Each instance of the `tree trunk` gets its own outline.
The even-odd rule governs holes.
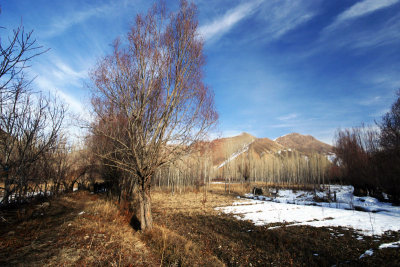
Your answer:
[[[150,185],[146,185],[148,186],[142,186],[141,185],[139,194],[140,212],[140,216],[141,230],[144,231],[148,231],[152,229],[153,225],[151,206],[151,204]]]
[[[2,201],[0,201],[1,202],[2,202],[7,205],[8,203],[9,205],[9,196],[11,195],[10,193],[11,187],[10,189],[10,184],[11,184],[8,178],[8,174],[6,175],[4,190],[4,195]]]

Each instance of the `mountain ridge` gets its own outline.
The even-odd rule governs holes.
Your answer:
[[[216,140],[211,141],[211,149],[213,165],[216,166],[220,166],[225,162],[239,159],[245,152],[250,156],[259,158],[259,159],[281,153],[282,152],[292,152],[296,151],[301,154],[308,155],[315,153],[326,155],[329,155],[333,153],[333,146],[332,146],[321,141],[310,135],[304,135],[297,133],[290,133],[283,136],[279,137],[274,140],[266,137],[260,138],[254,136],[246,132],[244,132],[236,136],[214,139]]]

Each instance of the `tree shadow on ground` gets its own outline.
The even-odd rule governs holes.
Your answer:
[[[139,220],[136,215],[137,214],[134,214],[131,219],[130,222],[130,226],[136,231],[142,230],[141,229],[141,224]]]

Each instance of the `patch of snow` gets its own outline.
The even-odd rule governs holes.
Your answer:
[[[276,141],[277,139],[282,138],[291,134],[286,134],[284,135],[283,135],[274,139],[273,141]]]
[[[337,157],[335,153],[328,153],[326,156],[328,160],[332,163],[333,163],[336,158]]]
[[[389,198],[387,194],[386,193],[382,193],[383,196],[385,200],[389,200]]]
[[[354,190],[353,186],[328,185],[324,191],[305,191],[299,190],[295,191],[286,189],[281,189],[275,197],[255,196],[252,194],[245,194],[245,197],[255,199],[270,201],[281,203],[303,205],[311,205],[329,208],[348,209],[352,210],[356,208],[364,211],[384,213],[390,214],[394,212],[400,214],[400,206],[394,206],[390,203],[381,202],[372,197],[357,197],[352,194]],[[315,197],[326,201],[318,202],[315,201]],[[270,189],[270,193],[274,193],[275,189]],[[334,202],[334,197],[336,193],[336,202]]]
[[[379,247],[379,249],[390,248],[399,248],[400,246],[400,241],[396,241],[398,242],[387,243],[381,244]]]
[[[311,192],[307,191],[280,190],[275,198],[263,196],[256,196],[252,194],[245,194],[248,200],[244,202],[236,202],[232,206],[216,208],[225,213],[231,213],[237,216],[238,219],[251,221],[256,225],[264,225],[272,223],[287,223],[291,226],[300,225],[307,225],[317,227],[343,227],[355,229],[358,233],[366,235],[381,235],[387,231],[400,231],[400,207],[393,206],[389,203],[383,203],[372,197],[355,197],[353,194],[353,186],[348,186],[332,185],[327,187],[326,191]],[[336,202],[317,202],[314,200],[315,196],[321,199],[333,199],[334,192],[336,192]],[[355,207],[364,211],[354,210]]]
[[[367,256],[372,256],[373,255],[373,251],[374,250],[370,249],[366,251],[365,252],[365,253],[360,256],[359,259],[363,258]]]
[[[259,202],[252,205],[240,205],[218,208],[225,213],[231,213],[241,215],[242,220],[250,220],[256,225],[264,225],[272,223],[290,223],[290,225],[307,225],[317,227],[347,227],[355,229],[361,233],[367,235],[380,235],[389,230],[394,231],[400,230],[400,216],[391,216],[383,214],[374,214],[358,211],[319,207],[317,206],[303,206],[299,205],[269,202]]]

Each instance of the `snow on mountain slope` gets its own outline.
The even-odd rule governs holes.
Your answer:
[[[233,154],[226,160],[220,164],[217,168],[218,169],[222,167],[226,164],[233,160],[237,157],[243,153],[248,151],[249,147],[254,141],[251,142],[243,146],[243,148],[237,151]]]
[[[267,138],[257,138],[247,133],[243,133],[239,135],[232,137],[217,139],[211,142],[211,149],[213,164],[217,169],[221,168],[227,163],[238,159],[238,157],[244,153],[248,153],[251,158],[256,160],[261,158],[266,159],[278,154],[281,157],[289,156],[298,151],[303,157],[315,153],[324,154],[332,162],[334,158],[333,147],[320,141],[309,135],[304,135],[293,133],[282,136],[274,140]]]
[[[283,146],[288,148],[295,149],[300,152],[306,153],[310,153],[314,152],[326,154],[333,152],[333,147],[329,145],[318,140],[312,136],[308,135],[303,135],[296,133],[292,133],[280,137],[274,140],[279,144]]]

